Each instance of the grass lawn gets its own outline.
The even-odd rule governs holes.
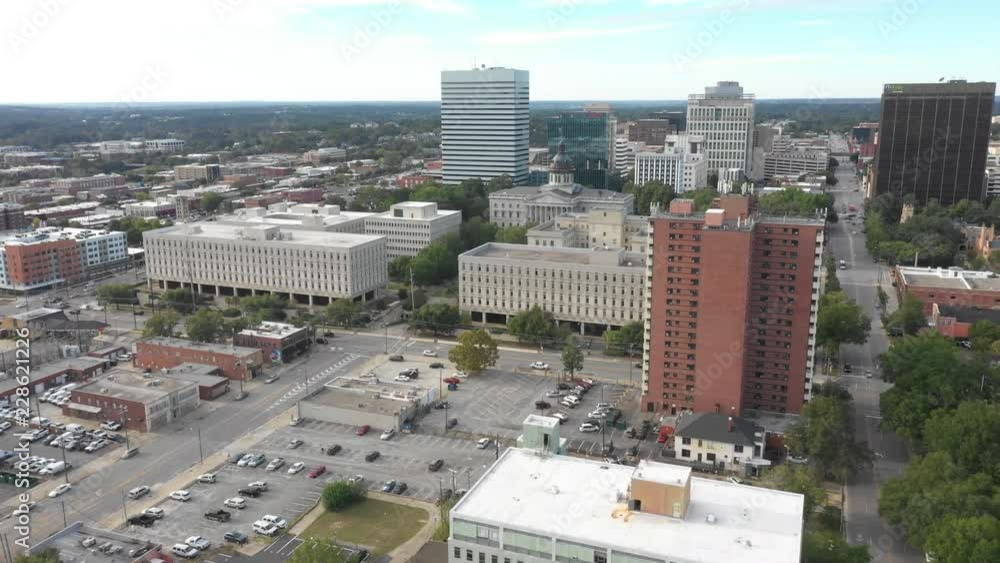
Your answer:
[[[338,513],[326,512],[304,531],[303,536],[353,544],[367,545],[375,554],[385,554],[408,540],[418,532],[428,519],[427,513],[421,509],[369,498],[348,509]]]

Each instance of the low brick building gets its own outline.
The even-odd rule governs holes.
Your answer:
[[[72,391],[69,403],[63,406],[63,415],[93,420],[116,420],[125,425],[128,429],[147,432],[156,430],[184,416],[198,407],[200,403],[199,385],[191,381],[124,370],[113,370],[106,375]]]
[[[954,339],[964,340],[969,338],[970,329],[978,322],[984,320],[1000,325],[1000,310],[996,310],[966,307],[957,307],[932,303],[931,323],[941,334]]]
[[[956,268],[928,268],[897,266],[893,271],[894,280],[900,299],[907,293],[912,294],[923,302],[925,315],[931,315],[934,303],[947,306],[968,307],[986,309],[1000,309],[1000,276],[989,271],[975,271]]]
[[[286,362],[304,352],[311,344],[311,335],[308,328],[283,323],[269,322],[263,322],[259,326],[241,331],[233,340],[236,345],[262,349],[265,360],[268,364]]]
[[[156,337],[140,341],[135,344],[136,356],[133,364],[137,367],[154,371],[166,368],[173,368],[185,363],[205,364],[217,367],[225,378],[249,380],[257,376],[265,363],[265,358],[261,349],[207,343],[201,343],[175,338]]]
[[[158,375],[166,377],[194,382],[199,386],[199,395],[201,400],[213,400],[229,391],[231,380],[220,376],[221,370],[214,366],[202,364],[185,363],[175,367],[161,370]]]
[[[31,391],[37,395],[50,388],[63,385],[72,382],[81,382],[92,378],[104,372],[109,367],[110,362],[104,359],[85,357],[77,357],[54,362],[31,368]],[[15,378],[11,377],[0,382],[0,398],[8,398],[15,394],[20,386]]]

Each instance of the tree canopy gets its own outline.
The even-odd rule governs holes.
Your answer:
[[[534,343],[547,342],[556,335],[556,328],[555,321],[551,313],[547,312],[537,305],[533,305],[529,310],[520,312],[510,318],[507,327],[509,333],[518,338],[519,342],[529,342]]]
[[[786,189],[765,194],[758,198],[757,203],[759,210],[764,213],[774,215],[814,216],[818,210],[829,210],[834,208],[834,199],[832,194],[806,192],[798,188],[786,188]]]
[[[578,346],[574,337],[571,335],[566,337],[561,354],[561,359],[564,373],[571,379],[583,368],[584,356]]]
[[[888,319],[888,326],[891,328],[897,328],[905,334],[914,335],[927,326],[926,316],[924,310],[922,301],[918,297],[908,292],[904,296],[899,308],[890,315]]]
[[[807,456],[812,466],[816,468],[818,475],[823,476],[831,475],[842,481],[854,475],[861,465],[869,461],[871,455],[864,446],[855,440],[850,395],[837,386],[832,384],[817,387],[815,395],[803,408],[800,420],[792,426],[787,436],[790,449],[799,455]]]
[[[122,304],[139,304],[136,297],[137,291],[136,287],[126,284],[104,284],[97,287],[96,294],[98,301],[105,305],[114,304],[117,310]]]
[[[650,181],[641,185],[637,185],[631,182],[625,185],[623,192],[632,194],[635,199],[634,207],[637,213],[641,215],[649,215],[651,206],[658,203],[663,210],[668,209],[670,203],[677,195],[672,187],[665,184],[659,181]]]
[[[457,306],[444,303],[435,303],[422,305],[411,316],[410,327],[418,331],[430,333],[435,336],[452,334],[458,327],[461,321],[461,315]]]
[[[643,341],[644,337],[644,327],[642,322],[634,321],[626,324],[620,329],[616,329],[606,330],[603,337],[606,355],[625,355],[629,354],[634,355],[642,352]]]
[[[817,342],[821,344],[830,355],[836,355],[842,344],[849,343],[861,345],[867,341],[870,329],[871,319],[865,315],[861,306],[855,303],[843,291],[827,292],[821,297],[817,322]]]
[[[356,321],[357,316],[360,312],[361,308],[359,304],[349,299],[337,299],[328,305],[325,310],[325,315],[328,322],[333,325],[348,328],[354,326]]]
[[[338,512],[364,499],[366,495],[366,489],[356,483],[350,483],[345,480],[339,480],[325,486],[322,493],[322,502],[327,511],[334,512]]]
[[[494,366],[499,358],[496,342],[485,330],[480,329],[464,332],[458,336],[458,345],[450,350],[448,354],[449,360],[460,370],[470,374],[478,373],[487,368]]]
[[[225,332],[225,322],[224,318],[220,312],[209,309],[201,309],[184,319],[185,331],[189,339],[198,342],[217,342]]]
[[[143,337],[172,337],[176,336],[176,328],[182,317],[175,311],[168,309],[164,309],[146,319],[143,329]]]

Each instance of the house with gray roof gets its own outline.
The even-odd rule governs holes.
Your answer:
[[[745,418],[724,415],[719,413],[701,413],[685,412],[678,417],[674,431],[673,444],[675,459],[694,465],[707,465],[717,469],[744,474],[752,474],[758,467],[770,465],[770,461],[763,459],[766,432],[764,428]]]

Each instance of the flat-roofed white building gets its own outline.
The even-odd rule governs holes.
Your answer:
[[[565,213],[550,221],[527,230],[527,244],[531,246],[579,248],[625,248],[628,252],[645,253],[649,234],[649,217],[637,215],[628,215],[619,210],[593,210],[586,213]]]
[[[245,225],[270,225],[290,229],[295,229],[344,233],[365,234],[365,220],[376,214],[367,212],[342,211],[337,205],[293,204],[282,202],[270,205],[266,208],[246,208],[238,210],[235,214],[218,217],[217,221],[222,224]]]
[[[268,293],[289,295],[290,300],[305,304],[325,304],[334,299],[370,299],[388,281],[385,237],[354,234],[281,228],[273,225],[235,225],[215,223],[201,223],[170,227],[144,233],[147,276],[151,291],[193,286],[198,292],[226,296],[244,296]]]
[[[156,139],[146,140],[144,144],[145,150],[150,151],[168,152],[171,153],[180,152],[185,148],[186,142],[183,140],[172,138],[168,138],[166,139]]]
[[[626,252],[622,249],[599,249],[557,248],[512,244],[486,243],[459,256],[459,308],[470,313],[473,321],[505,323],[509,317],[536,305],[551,313],[557,321],[578,325],[582,334],[589,327],[595,332],[643,320],[645,261],[643,255]]]
[[[676,192],[680,193],[707,186],[708,166],[703,149],[704,137],[695,135],[668,135],[662,152],[640,152],[635,155],[634,184],[641,185],[651,181],[659,181],[673,188]],[[650,210],[639,210],[646,213]]]
[[[553,560],[560,563],[799,563],[802,551],[804,498],[799,494],[691,476],[691,468],[643,460],[635,467],[547,453],[541,449],[508,448],[450,512],[450,536],[448,540],[448,563],[536,563]]]
[[[390,258],[405,256],[414,256],[433,242],[450,234],[458,235],[462,220],[460,210],[439,210],[437,203],[410,201],[392,205],[387,212],[368,217],[365,221],[365,232],[371,235],[381,235],[387,237],[387,251]]]
[[[125,216],[131,217],[152,218],[177,217],[177,204],[175,198],[156,198],[158,199],[125,204],[123,207]]]

